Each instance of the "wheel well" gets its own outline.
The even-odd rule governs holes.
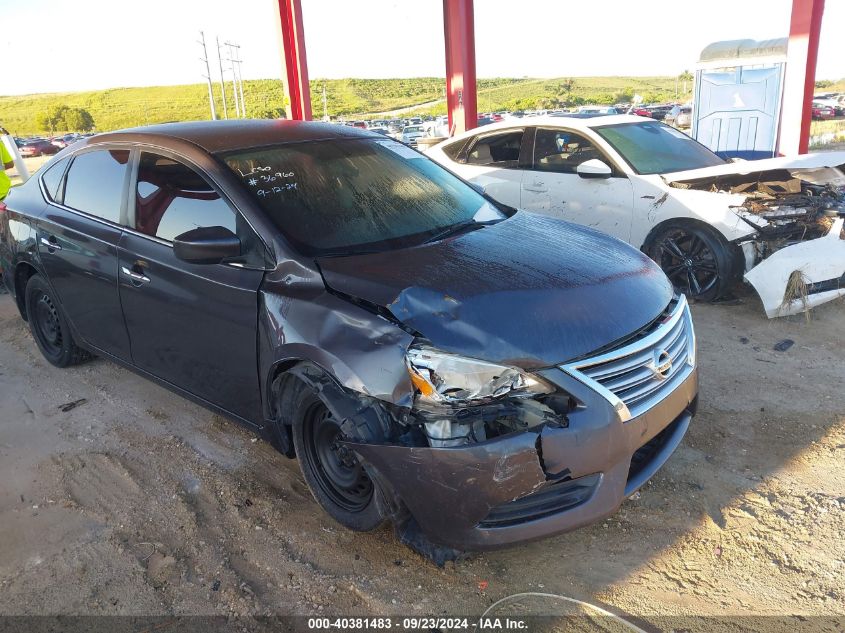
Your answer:
[[[640,248],[642,252],[646,253],[652,242],[659,233],[670,226],[674,226],[683,227],[687,226],[704,230],[716,236],[722,240],[727,244],[730,244],[719,231],[709,224],[700,220],[693,218],[670,218],[658,224],[649,232]]]
[[[280,376],[294,367],[304,360],[300,359],[289,359],[277,363],[272,369],[267,383],[268,403],[271,416],[275,419],[279,418],[279,397],[277,381],[279,380]]]
[[[707,223],[693,218],[673,218],[664,221],[655,226],[649,233],[640,249],[645,254],[650,257],[649,250],[657,236],[662,231],[670,227],[690,228],[697,229],[708,233],[723,244],[729,257],[731,266],[728,277],[734,282],[740,280],[745,269],[745,259],[741,248],[735,243],[727,240],[718,229]]]
[[[289,413],[296,396],[296,391],[302,384],[292,376],[288,377],[288,372],[303,361],[299,359],[289,359],[277,363],[272,369],[268,378],[266,403],[270,416],[270,424],[269,435],[276,448],[285,456],[292,458],[296,456],[292,434],[292,419]]]
[[[32,276],[38,273],[37,269],[29,263],[21,263],[16,266],[14,275],[15,298],[20,313],[23,319],[27,322],[28,318],[26,310],[26,301],[24,296],[27,283]]]

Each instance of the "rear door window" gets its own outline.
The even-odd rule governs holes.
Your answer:
[[[89,151],[76,156],[69,169],[65,181],[63,204],[69,207],[114,223],[120,223],[123,204],[128,162],[130,154],[129,150],[121,149]]]
[[[482,136],[475,141],[467,153],[466,163],[472,165],[506,168],[517,168],[518,165],[524,130],[511,130],[510,131]]]

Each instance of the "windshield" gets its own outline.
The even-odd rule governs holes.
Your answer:
[[[503,219],[505,215],[472,188],[426,157],[396,141],[360,139],[320,141],[241,151],[223,156],[224,161],[242,181],[260,206],[287,239],[306,256],[323,256],[389,250],[419,244],[455,224]]]
[[[726,162],[710,150],[680,131],[661,123],[653,121],[640,122],[594,127],[593,129],[613,147],[631,166],[639,174],[661,174],[720,165]]]

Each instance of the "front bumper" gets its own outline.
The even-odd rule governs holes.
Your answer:
[[[768,318],[792,315],[828,302],[845,295],[845,261],[845,241],[840,237],[845,219],[839,217],[825,236],[785,247],[761,262],[745,274],[745,278],[754,288],[760,297]],[[803,280],[807,285],[807,292],[805,296],[785,298],[790,282],[790,278],[796,271],[800,273]]]
[[[365,462],[392,485],[428,538],[436,543],[463,550],[482,550],[545,537],[587,525],[611,514],[663,465],[681,441],[695,412],[698,389],[698,370],[694,368],[665,398],[643,413],[624,422],[605,397],[559,368],[539,372],[545,379],[558,385],[585,405],[570,414],[568,428],[544,427],[456,448],[409,447],[366,444],[352,445]]]

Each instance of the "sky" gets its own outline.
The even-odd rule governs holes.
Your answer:
[[[0,0],[0,95],[75,91],[132,86],[169,85],[205,81],[199,30],[205,31],[213,79],[219,77],[215,38],[240,44],[243,78],[271,78],[283,75],[274,0],[7,0]],[[654,9],[632,0],[475,0],[477,76],[482,77],[557,77],[603,75],[675,75],[694,68],[701,49],[711,42],[729,39],[764,39],[788,35],[792,0],[706,0],[702,2],[664,2]],[[445,76],[441,0],[302,0],[310,78]],[[845,41],[840,32],[845,20],[845,0],[827,0],[821,37],[817,79],[845,78]]]

